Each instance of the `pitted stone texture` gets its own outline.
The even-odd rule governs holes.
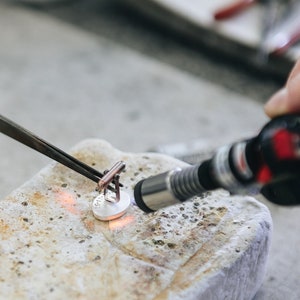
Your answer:
[[[92,201],[97,194],[94,183],[59,164],[51,164],[9,196],[1,201],[0,220],[1,240],[0,273],[0,287],[2,296],[11,299],[23,298],[32,299],[72,299],[76,298],[95,299],[252,299],[262,282],[269,248],[272,223],[268,209],[251,197],[229,197],[225,191],[218,191],[177,206],[173,206],[152,214],[146,214],[139,210],[133,203],[127,213],[119,219],[108,222],[101,222],[94,218],[91,209]],[[126,162],[126,171],[121,178],[125,190],[132,195],[132,189],[138,180],[178,166],[184,166],[184,163],[163,155],[150,153],[134,154],[120,152],[104,141],[96,140],[87,140],[74,147],[73,156],[100,170],[107,169],[117,161],[122,160]]]

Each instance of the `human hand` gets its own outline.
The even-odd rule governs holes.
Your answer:
[[[300,59],[299,59],[288,78],[286,85],[272,96],[266,104],[264,108],[266,113],[269,117],[273,118],[280,115],[299,112],[300,114]]]

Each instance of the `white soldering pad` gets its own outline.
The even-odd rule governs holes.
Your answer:
[[[113,193],[109,191],[104,195],[102,193],[94,199],[92,206],[92,210],[95,217],[99,220],[103,221],[107,221],[115,219],[120,217],[125,214],[127,210],[130,205],[130,198],[128,194],[126,192],[120,191],[120,200],[116,201]]]

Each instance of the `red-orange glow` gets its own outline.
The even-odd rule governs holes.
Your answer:
[[[112,230],[116,230],[121,229],[126,226],[134,222],[134,216],[130,215],[117,219],[113,220],[112,219],[109,223],[109,229]]]
[[[81,213],[79,211],[76,207],[76,200],[75,195],[74,195],[71,193],[66,191],[58,190],[56,195],[56,199],[61,205],[64,208],[73,214],[77,215]]]

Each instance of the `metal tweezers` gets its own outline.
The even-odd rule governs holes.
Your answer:
[[[67,167],[88,178],[95,182],[99,183],[100,180],[104,175],[100,172],[94,169],[61,150],[35,135],[29,131],[10,120],[1,115],[0,116],[0,131],[4,134],[37,151],[62,164]],[[116,193],[116,190],[111,186],[107,186],[107,190],[108,189]]]

